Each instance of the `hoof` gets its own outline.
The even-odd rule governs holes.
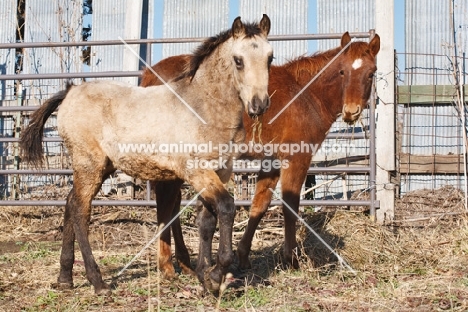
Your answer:
[[[175,267],[172,267],[168,269],[167,268],[163,269],[161,267],[161,273],[163,278],[167,280],[174,280],[172,279],[176,278],[176,274],[174,268]]]
[[[104,283],[102,283],[101,287],[95,287],[95,294],[101,296],[107,296],[111,295],[111,291],[110,286]]]
[[[179,266],[181,269],[183,274],[187,275],[191,275],[192,276],[197,277],[197,276],[196,272],[189,267],[186,266],[182,264],[179,264]]]
[[[205,271],[204,275],[204,279],[203,284],[206,290],[207,290],[214,293],[218,293],[220,288],[222,277],[213,278],[212,274],[214,267],[211,268]],[[219,278],[219,280],[216,279]]]
[[[69,290],[74,288],[73,282],[56,282],[58,283],[54,283],[51,285],[53,289],[62,290]]]
[[[288,268],[295,270],[298,270],[299,268],[299,263],[298,259],[296,255],[293,255],[289,256],[283,256],[283,260],[282,258],[285,267]]]

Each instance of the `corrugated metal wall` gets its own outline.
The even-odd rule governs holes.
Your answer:
[[[406,66],[409,73],[414,72],[415,74],[407,77],[407,84],[452,84],[453,80],[450,73],[452,66],[450,58],[454,55],[454,37],[456,38],[457,43],[458,53],[468,52],[468,2],[465,0],[453,0],[454,8],[451,8],[452,1],[424,0],[405,1],[406,17],[406,38],[405,42],[406,46]],[[430,56],[423,56],[419,54],[434,54],[447,57],[440,57],[434,58]],[[456,32],[455,36],[452,34],[454,29]],[[451,22],[453,17],[453,25]]]
[[[16,38],[16,1],[0,1],[0,20],[2,21],[0,24],[0,42],[15,42]],[[9,74],[14,74],[15,68],[15,49],[0,49],[0,75]],[[16,105],[14,81],[0,81],[0,106]],[[0,135],[5,137],[13,135],[13,128],[14,120],[9,116],[0,116]],[[7,144],[0,144],[0,169],[5,169],[6,167],[8,155],[12,153]],[[5,192],[4,190],[8,184],[8,177],[4,176],[0,176],[0,189],[1,195]]]
[[[163,38],[211,37],[218,33],[231,27],[231,23],[228,19],[229,7],[229,0],[211,1],[202,1],[183,0],[179,1],[165,1],[164,6],[163,29]],[[163,58],[179,54],[191,53],[198,43],[180,43],[176,44],[163,44]]]
[[[2,21],[0,24],[0,42],[9,42],[7,43],[15,42],[16,38],[16,1],[2,1],[0,4],[0,20]],[[15,66],[15,49],[0,49],[0,74],[14,74]],[[14,99],[14,86],[13,81],[1,81],[0,86],[0,90],[1,94],[0,99],[0,105],[3,106],[8,103],[3,101],[9,101]]]
[[[271,20],[271,28],[270,35],[295,34],[304,34],[308,33],[307,25],[308,15],[308,0],[287,1],[279,0],[239,0],[240,6],[239,14],[244,20],[253,21],[258,21],[262,18],[262,14],[267,14]],[[307,53],[307,41],[286,41],[284,42],[271,42],[274,52],[275,57],[274,64],[282,64],[289,60]]]
[[[152,37],[153,29],[153,1],[145,0],[101,0],[93,2],[92,27],[92,36],[91,40],[108,40],[131,39],[140,38],[140,34],[144,38]],[[112,71],[127,70],[139,70],[142,66],[135,55],[129,51],[125,52],[126,47],[123,45],[113,45],[111,46],[93,46],[91,52],[91,59],[90,70],[93,72]],[[134,27],[132,32],[127,31],[130,27],[125,25],[141,17],[139,16],[126,16],[134,13],[142,15],[143,20],[141,28]],[[141,7],[144,12],[130,12],[127,6],[134,6]],[[117,80],[122,80],[137,84],[137,78],[114,78]],[[144,50],[140,51],[139,47],[131,45],[131,48],[138,54],[144,57]],[[146,30],[144,25],[148,25]]]
[[[239,7],[239,14],[244,22],[258,22],[262,17],[263,13],[268,14],[272,23],[270,34],[302,34],[307,33],[308,0],[287,2],[280,0],[266,1],[242,0],[202,1],[196,2],[188,0],[180,1],[165,1],[163,23],[163,38],[206,37],[216,35],[221,31],[231,27],[232,20],[229,20],[229,10]],[[289,41],[287,42],[272,42],[275,55],[275,63],[280,64],[289,59],[305,54],[307,50],[307,41]],[[191,52],[196,47],[198,43],[186,43],[182,44],[164,44],[162,54],[163,58],[168,56]]]
[[[60,0],[56,1],[28,1],[26,7],[25,35],[24,42],[58,42],[65,41],[70,42],[77,41],[81,41],[82,21],[82,0]],[[81,71],[80,51],[73,47],[64,47],[62,48],[31,48],[25,49],[24,58],[23,73],[27,74],[42,73],[56,73],[77,72]],[[43,99],[60,90],[63,86],[62,80],[44,80],[32,80],[28,82],[23,82],[25,86],[27,99]]]
[[[349,0],[345,1],[339,0],[317,0],[317,17],[318,33],[344,33],[345,31],[354,32],[365,32],[375,28],[375,0]],[[340,40],[321,40],[318,44],[318,50],[325,50],[336,47],[340,44]]]
[[[30,1],[26,3],[25,35],[24,42],[76,42],[81,41],[83,0],[60,0],[58,1]],[[58,48],[24,48],[23,74],[81,72],[81,51],[74,47],[60,47]],[[26,105],[38,105],[55,93],[63,89],[65,82],[61,79],[42,79],[36,80],[22,81],[25,92]],[[44,132],[44,136],[57,136],[55,115],[48,120]],[[61,150],[61,143],[47,142],[45,146],[49,154],[59,154]]]
[[[102,0],[98,1],[93,1],[92,32],[92,40],[118,40],[119,36],[124,38],[125,28],[125,12],[127,0]],[[90,66],[92,72],[119,70],[123,70],[123,56],[124,46],[93,46],[91,49],[91,62]]]

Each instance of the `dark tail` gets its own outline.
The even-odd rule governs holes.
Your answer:
[[[35,112],[31,115],[29,124],[22,132],[19,144],[21,151],[22,160],[32,165],[37,168],[41,168],[43,163],[43,152],[42,143],[44,126],[47,120],[50,116],[58,107],[66,97],[72,86],[72,84],[67,84],[66,89],[58,92],[53,97],[49,99]]]

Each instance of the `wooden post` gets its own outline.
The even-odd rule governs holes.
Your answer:
[[[380,52],[377,57],[377,78],[376,86],[378,99],[376,109],[376,159],[377,163],[376,174],[376,196],[380,203],[380,209],[377,210],[376,216],[378,222],[384,222],[393,220],[394,216],[395,194],[395,188],[390,179],[390,173],[395,170],[395,122],[394,67],[394,1],[375,1],[375,9],[376,33],[380,36],[381,42]]]

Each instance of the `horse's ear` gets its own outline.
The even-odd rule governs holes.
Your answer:
[[[341,41],[341,48],[345,48],[351,40],[351,35],[350,37],[349,32],[345,32],[342,36]]]
[[[379,51],[380,49],[380,38],[378,34],[375,34],[371,41],[370,40],[369,46],[371,54],[375,57]]]
[[[266,37],[269,33],[271,27],[271,23],[270,19],[267,14],[263,14],[263,16],[259,24],[262,34]]]
[[[241,18],[239,15],[234,21],[232,25],[232,33],[234,38],[237,38],[245,34],[245,27],[243,23],[241,22]]]

